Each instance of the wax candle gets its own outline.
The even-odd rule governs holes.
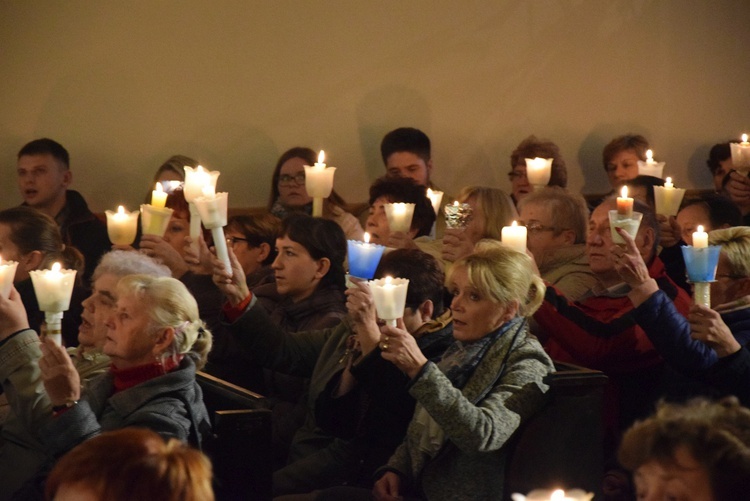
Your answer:
[[[195,168],[188,166],[184,166],[185,175],[185,179],[183,191],[186,201],[190,203],[196,198],[202,196],[204,187],[210,185],[215,189],[220,172],[218,171],[210,171],[199,165]]]
[[[305,173],[305,186],[308,195],[313,198],[313,216],[318,217],[322,217],[322,201],[331,194],[333,187],[333,180],[336,167],[327,167],[324,162],[325,154],[323,150],[321,150],[318,157],[318,161],[312,166],[304,165]]]
[[[646,153],[646,162],[638,160],[639,175],[647,175],[660,178],[662,177],[663,169],[665,165],[665,162],[656,162],[653,158],[653,151],[649,149]]]
[[[513,493],[510,498],[514,501],[590,501],[594,498],[594,493],[588,493],[580,489],[574,489],[567,491],[560,489],[551,490],[541,489],[535,489],[525,496],[518,493]]]
[[[551,167],[554,159],[548,159],[537,157],[533,159],[525,158],[528,183],[537,187],[542,187],[548,185],[551,175]]]
[[[385,249],[385,246],[370,243],[370,235],[366,232],[364,235],[364,242],[352,240],[348,240],[348,259],[350,275],[361,278],[368,279],[372,279]]]
[[[697,228],[697,231],[692,234],[693,243],[693,247],[697,249],[704,248],[708,247],[708,234],[704,231],[704,227],[700,224]]]
[[[403,317],[409,280],[401,278],[393,278],[389,276],[382,279],[368,281],[375,304],[378,317],[383,320],[389,325],[396,326],[396,319]]]
[[[621,196],[617,198],[616,202],[617,206],[617,211],[618,215],[622,218],[631,218],[633,211],[633,198],[628,197],[628,190],[627,186],[623,186],[621,190]]]
[[[523,226],[518,225],[517,221],[513,221],[511,226],[502,227],[501,234],[501,240],[503,244],[511,248],[520,252],[526,252],[527,232],[527,228]]]
[[[446,205],[444,208],[446,224],[446,228],[451,229],[464,229],[468,224],[471,221],[473,212],[471,206],[465,203],[461,204],[456,200],[452,205]]]
[[[151,205],[156,208],[161,208],[165,207],[167,197],[167,193],[163,189],[161,183],[156,183],[155,188],[152,192]]]
[[[136,237],[139,211],[127,212],[121,204],[116,212],[109,210],[105,211],[107,222],[107,229],[110,241],[116,245],[129,245],[133,243]]]
[[[430,200],[433,208],[435,212],[436,216],[438,215],[442,199],[444,193],[441,191],[434,191],[428,187],[427,192],[427,196]]]
[[[76,271],[72,270],[61,269],[60,263],[55,262],[50,270],[35,270],[29,272],[39,307],[41,311],[45,312],[45,321],[47,325],[47,334],[57,345],[61,344],[61,323],[63,312],[69,309],[72,292],[75,281]]]
[[[658,186],[654,186],[654,193],[655,209],[657,214],[668,216],[676,216],[680,206],[686,190],[679,188],[675,188],[671,177],[667,177],[663,187]]]
[[[3,261],[0,255],[0,293],[3,297],[8,298],[13,285],[18,262],[14,261]]]
[[[391,233],[399,231],[407,233],[410,230],[415,206],[414,203],[389,203],[384,204],[384,208]]]
[[[742,143],[730,143],[732,163],[735,169],[745,172],[750,168],[750,142],[748,142],[748,134],[742,134]]]
[[[230,275],[232,274],[231,262],[228,255],[228,251],[224,234],[223,227],[227,224],[228,196],[227,192],[219,193],[215,193],[213,186],[208,185],[203,187],[203,195],[195,199],[194,201],[204,226],[211,230],[217,257],[221,259]]]

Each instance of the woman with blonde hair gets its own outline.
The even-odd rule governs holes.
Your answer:
[[[76,500],[99,500],[122,501],[134,499],[158,499],[164,501],[213,501],[212,468],[210,461],[205,455],[175,439],[164,440],[152,430],[134,428],[104,433],[81,444],[68,453],[56,464],[45,485],[46,499],[59,501]]]
[[[528,256],[494,242],[481,242],[476,252],[455,262],[447,274],[447,287],[452,296],[453,332],[454,342],[437,362],[430,362],[419,349],[415,339],[406,331],[402,319],[396,327],[382,326],[379,347],[382,357],[393,363],[410,378],[409,392],[418,404],[404,440],[380,471],[372,493],[357,498],[352,491],[339,499],[368,499],[372,495],[377,499],[502,499],[507,451],[506,443],[522,423],[541,408],[547,388],[542,379],[555,368],[536,338],[529,336],[527,317],[534,313],[543,300],[545,286]]]

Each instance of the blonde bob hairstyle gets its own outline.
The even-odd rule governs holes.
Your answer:
[[[457,197],[458,202],[464,203],[473,198],[478,211],[475,210],[474,217],[482,217],[483,223],[482,238],[489,238],[500,240],[502,228],[511,224],[512,220],[517,219],[517,212],[511,198],[501,189],[481,186],[468,186],[463,188]]]
[[[730,271],[733,275],[744,277],[750,277],[750,227],[744,226],[739,226],[714,230],[709,233],[709,241],[710,245],[721,245],[721,251],[728,258]]]
[[[519,303],[518,315],[526,317],[533,315],[542,303],[546,288],[543,281],[538,274],[532,261],[528,255],[511,249],[494,240],[482,240],[476,244],[474,253],[456,261],[448,272],[446,283],[450,282],[454,270],[460,266],[465,267],[470,284],[478,290],[481,295],[498,304],[506,305],[515,301]]]
[[[156,277],[148,275],[127,275],[120,280],[117,287],[119,296],[132,295],[144,306],[151,321],[152,330],[149,334],[154,335],[161,329],[172,326],[175,333],[172,345],[162,355],[162,359],[184,354],[190,356],[194,361],[198,370],[205,365],[207,357],[212,345],[212,335],[200,318],[197,302],[185,286],[180,281],[170,277]]]

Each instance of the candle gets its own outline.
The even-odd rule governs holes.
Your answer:
[[[525,253],[526,249],[527,235],[527,228],[523,226],[518,225],[517,221],[513,221],[511,226],[502,227],[501,234],[501,240],[504,245],[512,249]]]
[[[639,170],[638,171],[639,175],[647,175],[660,178],[662,177],[663,169],[666,162],[658,162],[654,161],[653,156],[653,152],[649,149],[646,153],[647,160],[645,162],[638,160],[638,166]]]
[[[473,210],[470,205],[465,203],[461,204],[456,200],[452,205],[446,205],[444,208],[446,224],[446,228],[451,229],[464,229],[472,219]]]
[[[193,201],[199,213],[204,226],[211,230],[217,257],[223,261],[226,271],[231,275],[232,273],[231,262],[229,258],[223,228],[227,224],[228,196],[227,192],[219,193],[215,193],[213,186],[208,185],[203,187],[203,196],[197,198]]]
[[[513,493],[510,498],[514,501],[590,501],[594,498],[594,493],[588,493],[580,489],[574,489],[567,491],[567,492],[561,489],[550,490],[542,489],[535,489],[525,496],[518,493]]]
[[[750,142],[748,142],[748,134],[742,134],[742,143],[730,143],[732,163],[735,169],[745,172],[750,169]]]
[[[697,231],[692,234],[693,243],[693,247],[697,249],[704,248],[708,247],[708,234],[704,231],[704,227],[700,224],[697,228]]]
[[[45,312],[45,321],[47,325],[47,334],[57,345],[61,344],[61,323],[63,312],[68,310],[77,271],[62,269],[60,263],[55,262],[50,270],[35,270],[29,272],[40,310]]]
[[[372,293],[375,304],[378,317],[385,321],[389,325],[396,326],[396,320],[402,317],[404,311],[409,280],[401,278],[393,278],[388,276],[383,279],[371,280],[368,283]]]
[[[391,232],[399,232],[397,231],[408,233],[411,227],[415,203],[388,203],[384,204],[384,208],[389,226]]]
[[[667,177],[663,187],[658,186],[654,186],[654,191],[655,209],[657,214],[668,216],[676,216],[680,206],[686,190],[684,189],[675,188],[671,177]]]
[[[536,187],[543,187],[548,184],[551,176],[551,167],[554,159],[548,159],[537,157],[533,159],[525,158],[527,170],[527,179],[530,184]]]
[[[436,217],[439,213],[440,206],[444,192],[440,191],[434,191],[428,187],[427,192],[427,196],[430,200],[436,215]]]
[[[209,185],[215,189],[220,172],[218,171],[209,171],[199,165],[194,169],[188,166],[184,166],[185,174],[185,180],[183,189],[185,198],[187,202],[192,203],[194,199],[202,196],[204,187]]]
[[[173,209],[164,207],[157,207],[147,204],[140,205],[142,231],[144,235],[153,235],[163,237],[168,227],[173,211]]]
[[[616,199],[617,208],[617,212],[620,217],[624,219],[632,218],[633,208],[633,198],[628,197],[628,191],[627,186],[623,186],[621,190],[621,196]]]
[[[121,204],[116,212],[109,210],[105,211],[107,222],[107,229],[110,241],[116,245],[131,245],[134,241],[136,237],[139,211],[127,212]]]
[[[13,284],[18,263],[15,261],[3,261],[0,255],[0,293],[3,297],[8,298]]]
[[[324,151],[321,150],[318,157],[318,161],[312,166],[304,165],[305,173],[305,185],[308,195],[313,198],[313,216],[318,217],[322,217],[322,201],[330,195],[333,188],[333,178],[336,167],[327,167],[324,162],[325,156]]]
[[[151,205],[156,208],[164,208],[166,203],[167,194],[163,189],[161,183],[156,183],[155,188],[152,192]]]
[[[372,279],[386,246],[369,243],[370,239],[370,235],[366,232],[364,235],[364,242],[352,240],[348,240],[348,262],[350,275],[365,279]]]

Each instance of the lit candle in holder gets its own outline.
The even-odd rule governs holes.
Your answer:
[[[194,203],[195,199],[203,195],[203,190],[205,186],[210,186],[215,190],[220,171],[210,171],[199,165],[195,168],[188,166],[184,166],[185,178],[183,192],[186,200],[189,204],[190,214],[190,236],[196,246],[200,232],[200,225],[201,221],[200,216]]]
[[[152,191],[151,206],[158,208],[164,208],[166,203],[167,198],[167,194],[164,190],[161,183],[157,182],[155,186],[155,190]]]
[[[45,312],[45,321],[47,325],[47,334],[56,344],[61,345],[61,323],[63,312],[69,309],[72,292],[75,281],[76,271],[72,270],[61,269],[60,263],[55,262],[50,270],[35,270],[29,272],[40,310]]]
[[[372,293],[375,304],[378,317],[383,320],[389,325],[395,327],[397,319],[403,317],[409,280],[401,278],[393,278],[389,276],[382,279],[370,280],[368,283]]]
[[[173,209],[164,207],[157,207],[147,204],[142,204],[140,207],[142,231],[144,235],[153,235],[163,237],[168,227],[173,211]]]
[[[331,194],[333,187],[333,178],[336,167],[327,167],[324,162],[325,156],[324,151],[320,150],[317,163],[313,166],[304,165],[305,173],[305,185],[308,196],[313,197],[313,217],[322,217],[323,199],[327,198]]]
[[[444,208],[446,223],[446,228],[451,229],[465,229],[471,220],[473,212],[472,207],[468,204],[455,201],[452,205],[446,205]]]
[[[668,216],[676,216],[680,206],[686,190],[684,189],[675,188],[671,177],[667,177],[663,187],[658,186],[654,186],[655,209],[657,214]]]
[[[736,143],[730,143],[731,155],[733,167],[739,171],[746,172],[750,169],[750,142],[748,142],[748,134],[742,134],[742,142],[738,144]]]
[[[694,292],[693,297],[696,304],[701,304],[707,307],[711,307],[710,292],[710,283],[714,281],[721,248],[719,245],[711,246],[708,245],[708,235],[704,230],[703,226],[698,225],[696,232],[692,234],[693,242],[693,246],[682,246],[683,257],[685,262],[688,279],[693,285]]]
[[[579,489],[574,489],[567,491],[560,489],[551,490],[539,489],[535,489],[525,496],[518,493],[513,493],[511,496],[512,501],[590,501],[594,498],[594,493],[589,493]]]
[[[427,196],[430,200],[436,216],[436,219],[431,228],[430,237],[434,239],[436,235],[436,230],[437,216],[439,215],[440,207],[444,193],[441,191],[434,191],[428,187],[427,192]]]
[[[116,245],[131,245],[134,241],[136,237],[139,211],[127,212],[121,204],[116,212],[109,210],[105,211],[107,222],[107,229],[109,238],[112,243]]]
[[[519,226],[517,221],[513,221],[511,225],[503,227],[501,231],[501,240],[502,244],[510,248],[518,251],[524,253],[526,252],[527,234],[527,228],[524,226]]]
[[[370,235],[366,232],[364,235],[364,242],[352,240],[348,240],[348,259],[350,275],[360,278],[367,279],[372,279],[386,246],[370,243]]]
[[[0,293],[3,297],[8,298],[13,284],[18,263],[15,261],[3,261],[0,255]]]
[[[213,186],[208,185],[203,188],[203,195],[193,200],[196,206],[203,224],[206,228],[211,230],[217,257],[224,263],[226,271],[231,275],[232,271],[231,262],[229,258],[223,227],[227,224],[228,196],[227,192],[221,193],[215,193]]]
[[[655,162],[653,158],[653,152],[649,149],[646,153],[647,160],[645,162],[638,160],[638,171],[639,175],[647,175],[660,178],[662,177],[663,169],[665,165],[665,162]]]
[[[533,159],[525,158],[528,182],[536,188],[543,188],[549,183],[551,175],[551,167],[554,159],[548,159],[537,157]]]
[[[621,196],[617,198],[616,202],[617,206],[617,214],[623,218],[628,218],[632,217],[633,209],[633,205],[634,199],[628,196],[628,190],[627,186],[623,186],[621,190]]]
[[[401,232],[408,233],[411,227],[415,203],[386,203],[384,207],[389,227],[391,232]]]

